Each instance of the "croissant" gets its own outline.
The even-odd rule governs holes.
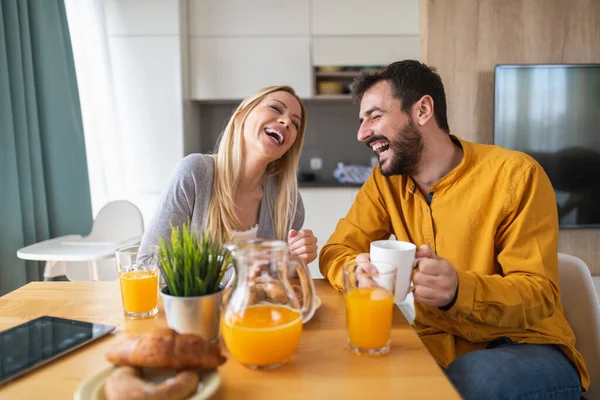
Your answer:
[[[256,289],[259,294],[257,297],[260,298],[273,301],[279,303],[286,303],[288,300],[288,296],[284,289],[282,282],[276,279],[266,276],[268,277],[257,277],[255,281],[255,285]]]
[[[226,358],[222,355],[218,346],[207,342],[197,335],[187,334],[180,334],[170,328],[159,328],[145,335],[128,338],[111,349],[105,354],[106,359],[114,365],[155,368],[178,369],[190,369],[199,370],[216,368],[225,362]]]
[[[303,307],[304,305],[304,294],[301,286],[297,285],[293,285],[292,288],[294,291],[299,301],[300,307]]]
[[[197,390],[199,380],[198,372],[186,371],[182,371],[178,373],[172,378],[160,383],[156,383],[145,381],[141,376],[141,372],[135,368],[124,366],[118,368],[108,377],[104,387],[104,394],[108,400],[181,400],[186,399]]]

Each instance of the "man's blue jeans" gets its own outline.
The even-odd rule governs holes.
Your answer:
[[[488,349],[471,352],[463,355],[452,362],[445,371],[447,376],[460,394],[465,400],[476,399],[540,399],[580,400],[582,388],[578,372],[570,361],[562,352],[552,345],[519,344],[509,341]]]

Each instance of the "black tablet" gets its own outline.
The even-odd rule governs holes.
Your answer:
[[[4,331],[0,332],[0,385],[7,382],[52,360],[72,351],[113,331],[116,327],[48,316],[43,316]]]

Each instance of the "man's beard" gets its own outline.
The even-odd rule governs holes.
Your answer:
[[[380,162],[381,173],[385,176],[400,175],[416,175],[418,167],[424,147],[422,135],[411,117],[400,131],[396,138],[389,140],[389,148],[387,151],[391,151],[391,156],[386,163],[387,167],[385,169],[382,162]]]

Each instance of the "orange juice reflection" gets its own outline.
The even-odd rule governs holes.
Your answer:
[[[138,271],[119,272],[121,290],[123,305],[125,312],[129,314],[141,314],[150,313],[154,315],[154,310],[157,306],[158,298],[158,270],[140,270]]]
[[[388,345],[390,339],[392,319],[393,299],[393,295],[385,289],[364,287],[353,289],[347,292],[345,297],[346,303],[347,325],[350,341],[352,345],[362,349],[381,349]]]
[[[252,306],[246,309],[243,316],[233,314],[226,317],[222,324],[222,334],[229,353],[239,362],[248,366],[264,367],[276,365],[287,361],[293,354],[301,338],[302,322],[300,313],[285,306],[267,304]]]

